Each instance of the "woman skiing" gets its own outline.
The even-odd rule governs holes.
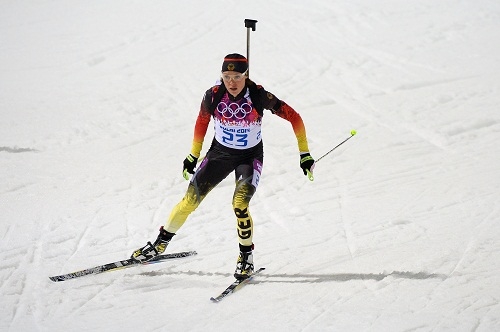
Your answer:
[[[203,98],[195,126],[191,151],[183,163],[183,175],[188,180],[189,174],[193,174],[184,197],[173,209],[165,226],[160,228],[160,233],[154,243],[148,242],[145,246],[134,251],[131,257],[141,262],[145,262],[164,252],[168,244],[187,218],[199,205],[210,191],[234,170],[236,180],[232,204],[236,219],[239,244],[239,254],[234,275],[238,280],[248,278],[253,272],[253,222],[249,209],[249,203],[258,186],[263,164],[263,147],[261,129],[264,108],[270,111],[274,114],[290,122],[297,139],[300,156],[300,165],[305,175],[312,173],[314,161],[309,152],[305,127],[301,117],[293,108],[248,78],[248,61],[244,56],[234,53],[226,56],[222,65],[221,82],[207,90]],[[212,118],[214,122],[214,137],[209,150],[195,171],[209,123]]]

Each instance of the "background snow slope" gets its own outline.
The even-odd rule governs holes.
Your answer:
[[[500,177],[500,90],[500,3],[495,0],[458,0],[246,1],[106,1],[0,1],[0,327],[1,331],[199,331],[259,330],[288,331],[500,331],[500,202],[499,197]],[[231,210],[232,176],[221,183],[189,219],[169,247],[169,251],[197,250],[199,254],[192,258],[87,277],[55,284],[47,276],[73,271],[128,257],[134,249],[153,239],[188,185],[181,175],[181,165],[190,148],[194,124],[203,92],[216,81],[223,56],[232,52],[246,53],[245,18],[258,19],[257,30],[251,34],[251,77],[298,110],[306,123],[312,155],[318,158],[357,129],[359,134],[317,164],[314,183],[302,176],[295,139],[290,124],[267,112],[264,123],[265,165],[261,184],[251,204],[255,223],[256,265],[268,268],[256,281],[217,305],[208,301],[230,282],[238,252],[234,218]],[[208,132],[204,150],[208,148],[212,132]]]

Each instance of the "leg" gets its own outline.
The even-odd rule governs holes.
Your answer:
[[[192,213],[200,204],[204,197],[198,196],[196,192],[196,187],[191,183],[190,183],[187,190],[185,195],[179,203],[172,210],[168,220],[165,227],[166,231],[172,233],[176,233],[179,228],[183,225],[190,213]]]
[[[236,179],[237,179],[235,191],[233,197],[233,208],[237,221],[237,228],[240,251],[234,276],[238,279],[243,279],[247,278],[252,274],[254,269],[253,264],[253,222],[249,210],[249,203],[255,192],[262,167],[262,163],[256,159],[252,165],[241,165],[236,168]]]
[[[233,170],[228,163],[224,162],[209,152],[206,157],[202,162],[191,180],[185,195],[181,201],[173,208],[165,227],[166,231],[172,233],[176,233],[181,226],[183,225],[187,218],[199,205],[210,191],[216,186]]]
[[[226,163],[221,162],[216,156],[213,161],[209,159],[210,152],[202,163],[193,177],[183,198],[173,209],[165,227],[161,227],[159,236],[154,243],[148,242],[145,246],[134,251],[131,257],[142,262],[147,261],[164,252],[168,244],[179,228],[183,225],[190,213],[194,211],[209,192],[232,171],[231,166]]]
[[[241,251],[250,251],[253,244],[252,240],[253,236],[253,221],[250,214],[249,205],[251,199],[256,191],[262,167],[262,163],[258,160],[254,160],[252,164],[247,164],[238,166],[235,171],[235,175],[237,180],[232,203],[234,212],[236,216],[237,222],[238,239],[240,245],[240,249],[247,249]]]
[[[249,211],[249,203],[251,198],[256,191],[255,187],[248,183],[247,179],[242,179],[237,182],[236,187],[233,198],[233,209],[236,216],[237,222],[237,226],[238,238],[240,246],[249,247],[251,248],[252,244],[253,232],[253,221]]]
[[[233,208],[237,221],[237,230],[239,243],[240,253],[238,258],[234,277],[238,279],[246,279],[254,272],[253,263],[253,239],[253,221],[248,209],[249,202],[255,191],[255,187],[249,183],[248,178],[237,181],[235,192],[233,198]]]

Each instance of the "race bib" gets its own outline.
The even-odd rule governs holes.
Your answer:
[[[248,149],[258,144],[261,140],[261,130],[262,118],[255,109],[249,97],[248,89],[245,96],[239,100],[232,102],[226,94],[219,103],[214,113],[214,127],[216,140],[224,146],[236,149]]]

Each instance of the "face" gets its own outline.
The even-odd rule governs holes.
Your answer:
[[[245,86],[245,82],[247,77],[246,73],[241,73],[233,71],[225,71],[224,73],[223,71],[221,77],[225,86],[227,90],[232,96],[236,97],[243,90]]]

